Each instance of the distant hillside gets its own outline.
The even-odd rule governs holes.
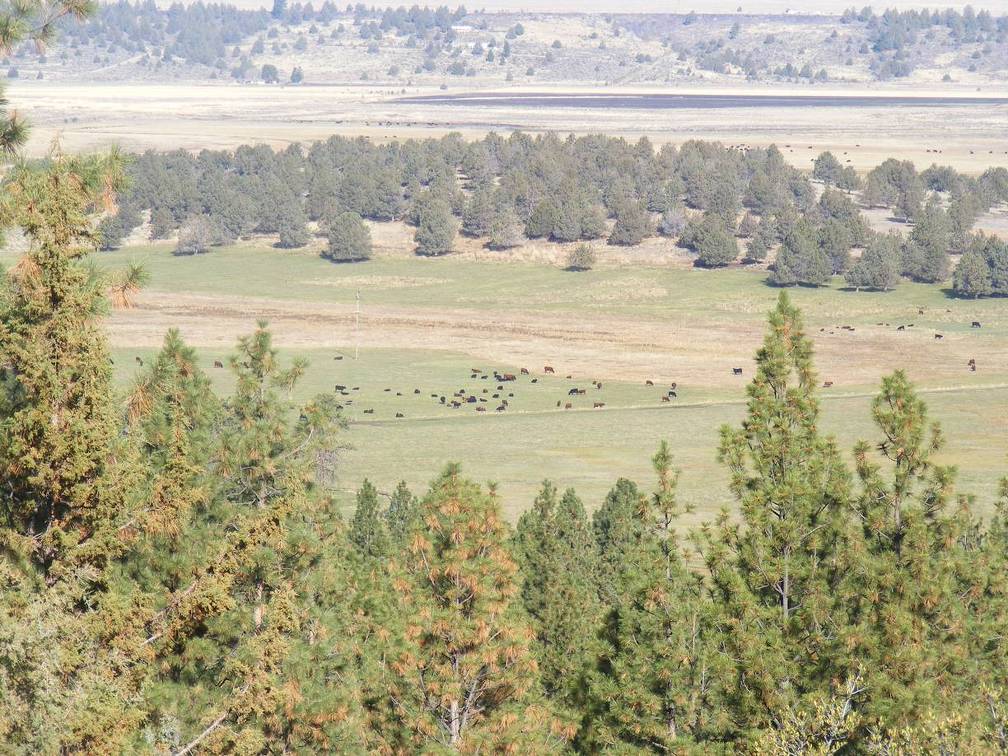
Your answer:
[[[979,85],[1008,81],[1008,18],[983,11],[847,11],[840,15],[755,15],[746,13],[614,14],[564,14],[477,12],[446,8],[374,9],[369,7],[278,3],[272,10],[239,10],[236,6],[198,3],[161,8],[151,1],[105,5],[87,24],[67,25],[53,49],[19,48],[1,62],[8,77],[111,81],[226,80],[275,83],[378,83],[393,86],[465,83],[475,86],[530,84],[654,85],[707,82],[863,83],[898,79],[918,83],[954,82]]]

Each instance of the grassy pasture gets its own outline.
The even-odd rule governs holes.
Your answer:
[[[650,457],[661,438],[669,440],[682,471],[681,495],[696,506],[695,521],[704,519],[730,500],[716,455],[718,427],[741,419],[755,351],[777,291],[765,285],[763,271],[742,269],[714,271],[605,264],[585,274],[494,257],[423,260],[399,253],[355,265],[332,265],[306,252],[284,252],[248,243],[195,258],[173,258],[164,247],[147,247],[100,255],[97,262],[111,268],[135,259],[145,264],[152,279],[135,310],[114,313],[108,320],[118,379],[125,385],[138,367],[134,358],[149,359],[168,327],[175,326],[199,349],[203,365],[222,391],[230,390],[230,372],[212,367],[215,359],[225,360],[239,335],[250,332],[259,316],[268,318],[284,357],[305,356],[312,362],[296,399],[346,384],[347,444],[338,486],[346,499],[366,474],[387,491],[402,477],[420,491],[447,460],[459,460],[473,478],[498,481],[505,509],[512,518],[529,505],[543,477],[577,489],[592,508],[621,474],[651,487]],[[937,287],[904,284],[888,294],[842,292],[839,280],[831,288],[792,290],[816,345],[818,374],[835,385],[822,390],[824,426],[848,452],[858,438],[875,438],[868,407],[880,375],[904,366],[926,396],[934,419],[941,420],[949,440],[945,458],[959,467],[962,487],[978,495],[981,509],[993,503],[998,478],[1008,471],[1008,304],[1003,300],[960,301],[949,298]],[[488,400],[455,410],[439,404],[461,388]],[[518,374],[513,384],[471,378],[472,367]],[[354,329],[355,294],[361,289],[361,329]],[[663,404],[659,398],[675,380],[678,398]],[[498,415],[496,393],[509,400],[509,408]],[[567,398],[570,387],[585,388],[584,396]],[[976,374],[965,368],[970,356],[978,361]],[[554,377],[542,374],[546,363],[557,368]],[[742,379],[731,374],[734,365],[744,368]]]

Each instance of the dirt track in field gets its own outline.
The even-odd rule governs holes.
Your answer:
[[[750,377],[753,352],[762,339],[764,325],[761,312],[726,326],[718,312],[695,314],[687,323],[631,315],[579,314],[520,310],[496,312],[473,308],[370,306],[361,314],[359,331],[355,331],[353,305],[236,296],[144,292],[135,309],[113,313],[108,325],[114,347],[157,347],[169,327],[178,327],[189,342],[197,346],[231,349],[238,334],[248,333],[259,319],[268,320],[279,345],[291,349],[352,348],[434,349],[469,355],[477,361],[528,368],[537,374],[550,364],[559,375],[571,374],[603,380],[678,380],[715,390],[739,384],[731,369],[740,365]],[[833,381],[836,389],[864,387],[898,366],[932,386],[960,385],[964,381],[991,381],[1008,375],[1008,358],[996,341],[978,340],[966,333],[946,332],[942,340],[934,340],[933,330],[922,328],[898,332],[894,326],[863,327],[851,332],[813,321],[807,325],[816,345],[816,362],[820,376]],[[976,374],[969,373],[965,363],[973,357],[980,367]]]

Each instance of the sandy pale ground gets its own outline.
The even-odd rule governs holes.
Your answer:
[[[800,107],[658,110],[516,107],[487,104],[443,105],[398,102],[403,91],[369,86],[274,87],[226,84],[117,85],[111,84],[59,84],[44,82],[21,82],[7,92],[12,101],[35,125],[28,152],[43,155],[56,137],[70,150],[103,148],[115,143],[126,150],[226,148],[249,143],[266,143],[276,146],[325,138],[333,134],[364,135],[378,140],[439,135],[455,130],[474,140],[491,130],[505,133],[515,129],[580,133],[601,132],[633,138],[646,135],[656,143],[678,143],[688,139],[718,140],[731,144],[765,145],[776,142],[794,165],[806,168],[817,153],[827,148],[858,169],[872,168],[890,155],[912,160],[921,168],[938,161],[975,174],[992,165],[1008,165],[1008,105],[951,104],[937,108],[912,106]],[[908,94],[912,92],[890,88],[815,90],[816,95]],[[725,94],[739,89],[675,90]],[[438,93],[413,87],[406,92],[411,96]],[[782,94],[788,91],[763,89],[743,91]],[[977,93],[951,89],[947,94],[962,96]],[[623,93],[610,87],[606,94]]]
[[[730,367],[751,362],[752,345],[759,342],[764,326],[761,319],[726,325],[717,306],[709,315],[673,324],[640,315],[571,314],[516,310],[489,312],[484,308],[372,306],[362,315],[360,331],[355,333],[352,305],[221,295],[143,292],[135,309],[115,312],[108,322],[113,347],[158,347],[168,327],[178,327],[193,346],[229,349],[236,334],[250,331],[257,319],[267,318],[278,342],[289,348],[335,348],[357,341],[362,348],[437,349],[466,354],[490,363],[535,367],[541,364],[560,364],[563,370],[610,380],[642,381],[657,376],[718,389],[735,384]],[[931,385],[958,385],[966,374],[965,364],[972,358],[982,365],[987,376],[1008,376],[1008,356],[997,343],[981,341],[968,334],[948,332],[940,343],[934,340],[931,329],[899,332],[893,327],[861,326],[854,334],[828,325],[822,330],[810,328],[816,339],[816,363],[820,374],[848,385],[873,385],[886,370],[898,365],[917,375],[928,375]],[[953,324],[958,315],[932,313],[931,318]]]

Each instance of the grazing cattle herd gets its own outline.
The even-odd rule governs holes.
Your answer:
[[[491,400],[496,413],[504,413],[511,409],[510,400],[514,400],[522,385],[537,385],[541,379],[528,368],[522,367],[517,374],[499,370],[470,367],[469,380],[489,381],[493,377],[496,389],[481,387],[476,390],[460,387],[449,395],[437,391],[428,393],[427,397],[438,406],[453,410],[459,410],[471,406],[476,413],[485,413]],[[604,409],[608,402],[602,400],[603,382],[592,378],[588,383],[589,387],[578,385],[563,387],[564,395],[555,402],[556,409],[573,410],[576,406],[575,400],[592,392],[590,409]],[[360,392],[360,386],[349,387],[344,384],[336,384],[333,389],[342,398],[337,406],[342,409],[354,406],[354,392]],[[670,404],[679,396],[677,382],[671,382],[657,397],[659,405]],[[856,329],[850,325],[837,325],[818,329],[823,334],[855,333]],[[552,365],[544,365],[542,375],[560,378]],[[381,393],[402,398],[405,394],[390,387],[384,387]],[[896,325],[896,332],[905,332],[916,327],[914,322]],[[977,373],[977,361],[971,357],[965,365],[970,372]],[[406,407],[395,408],[394,418],[406,419]],[[746,371],[741,367],[732,367],[733,377],[744,377]],[[421,387],[413,387],[410,391],[414,397],[424,397]],[[375,407],[368,406],[362,410],[365,415],[376,415]],[[933,341],[942,341],[945,334],[933,330]],[[971,320],[970,329],[982,329],[981,321]],[[224,362],[215,358],[212,365],[217,369],[224,369]],[[654,379],[645,379],[644,386],[650,388],[657,386]],[[822,388],[832,388],[835,380],[823,380]],[[137,366],[144,367],[144,360],[138,355],[134,357]],[[574,373],[566,373],[564,380],[574,380]],[[925,315],[925,309],[917,306],[917,315]],[[888,322],[878,322],[877,327],[891,327]],[[506,384],[514,384],[514,390],[505,391]],[[541,388],[546,391],[552,390],[546,383]],[[344,355],[338,354],[332,359],[341,360]],[[587,401],[582,408],[588,408]]]

